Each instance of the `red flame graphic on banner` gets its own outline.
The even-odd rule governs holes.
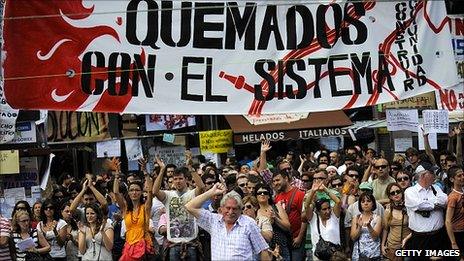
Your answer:
[[[103,36],[109,36],[119,42],[119,36],[113,28],[106,26],[101,26],[77,28],[67,23],[62,16],[75,21],[90,17],[94,11],[93,7],[85,8],[81,1],[49,0],[45,1],[31,0],[20,4],[7,1],[5,11],[4,29],[5,75],[5,94],[10,105],[16,108],[42,108],[62,110],[77,110],[87,99],[89,95],[80,90],[81,80],[82,62],[79,58],[94,39]],[[131,97],[129,90],[128,95],[110,99],[105,91],[93,110],[100,111],[123,111]],[[107,68],[92,68],[93,75],[91,79],[98,79],[107,80]],[[115,26],[122,25],[121,18],[115,21]],[[70,78],[66,73],[76,74]],[[22,99],[25,95],[30,96],[26,99]]]

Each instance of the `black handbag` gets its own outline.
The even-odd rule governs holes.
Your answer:
[[[317,242],[314,254],[318,259],[323,260],[328,260],[332,257],[334,252],[339,251],[341,250],[341,246],[325,240],[322,238],[320,230],[319,217],[317,213],[317,227],[319,235],[319,241]]]
[[[54,259],[47,253],[48,254],[43,254],[32,252],[26,252],[26,255],[25,260],[28,261],[51,261]]]

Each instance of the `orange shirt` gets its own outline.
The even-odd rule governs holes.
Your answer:
[[[127,243],[131,245],[138,242],[143,239],[151,241],[149,236],[145,236],[145,230],[148,229],[148,219],[145,214],[145,205],[140,205],[137,211],[127,211],[125,217],[124,215],[124,220],[126,228],[126,233],[125,237]],[[145,218],[147,219],[145,223]]]
[[[458,192],[453,189],[453,191],[449,194],[448,199],[448,207],[454,208],[454,214],[452,218],[452,223],[453,231],[456,232],[463,232],[464,230],[464,200],[464,196],[462,193]]]

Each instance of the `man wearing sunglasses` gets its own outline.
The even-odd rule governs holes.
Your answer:
[[[374,171],[377,175],[376,179],[372,181],[373,192],[374,198],[375,196],[376,201],[383,205],[389,203],[390,201],[386,192],[387,186],[391,183],[396,183],[395,179],[389,175],[390,171],[389,163],[386,159],[380,158],[375,161],[373,165]]]

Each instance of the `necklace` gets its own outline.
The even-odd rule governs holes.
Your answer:
[[[131,223],[133,224],[137,224],[139,219],[139,217],[140,207],[137,208],[137,213],[135,218],[134,219],[134,214],[135,210],[131,211]]]
[[[93,228],[91,227],[90,227],[92,239],[90,240],[92,240],[93,250],[93,257],[95,257],[96,253],[96,245],[95,234],[96,234]]]

